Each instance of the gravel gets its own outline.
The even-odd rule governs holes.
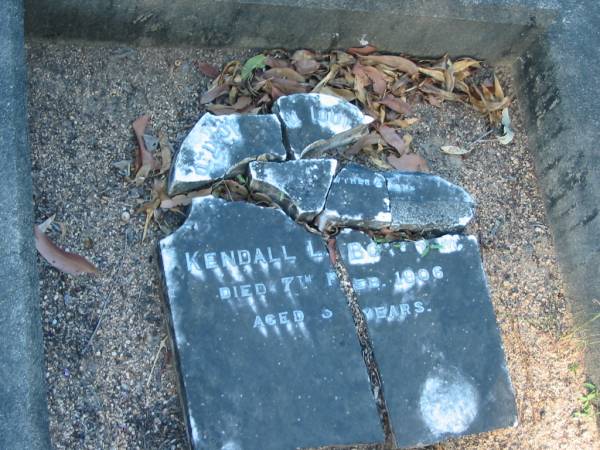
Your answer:
[[[52,444],[58,449],[95,449],[99,448],[166,449],[186,448],[184,427],[179,405],[176,376],[162,312],[155,252],[156,241],[182,220],[174,213],[165,214],[162,229],[152,226],[142,242],[144,216],[135,212],[149,192],[127,182],[116,162],[131,159],[136,147],[130,123],[141,114],[151,114],[153,129],[165,132],[176,148],[202,112],[197,99],[209,82],[193,67],[196,60],[220,64],[228,60],[248,57],[252,52],[225,50],[154,48],[131,48],[31,41],[29,45],[29,107],[36,222],[57,214],[49,236],[66,250],[82,254],[99,267],[101,273],[94,277],[74,277],[60,273],[40,259],[39,266]],[[428,160],[433,171],[467,188],[478,201],[477,218],[468,231],[478,235],[517,398],[520,419],[518,427],[448,442],[435,448],[554,448],[592,449],[600,440],[594,419],[572,416],[581,406],[579,398],[585,391],[581,341],[576,338],[541,201],[517,99],[511,111],[516,138],[514,143],[503,147],[488,137],[477,143],[468,157],[447,156],[438,151],[441,145],[468,145],[488,132],[486,120],[464,105],[445,103],[441,109],[419,103],[413,113],[421,121],[408,130],[414,137],[413,148]],[[510,94],[510,77],[501,75]]]

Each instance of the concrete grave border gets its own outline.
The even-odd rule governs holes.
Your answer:
[[[600,335],[600,320],[589,322],[600,312],[600,240],[600,149],[600,106],[595,100],[600,89],[600,76],[591,70],[591,63],[600,60],[600,4],[595,0],[284,0],[134,0],[123,2],[63,0],[3,0],[0,4],[0,148],[3,153],[2,175],[7,182],[0,200],[0,220],[6,227],[0,239],[0,337],[2,348],[0,403],[0,447],[40,449],[49,447],[43,367],[41,326],[32,226],[31,184],[27,131],[23,20],[23,2],[26,10],[25,29],[29,37],[97,41],[110,40],[135,45],[177,45],[215,47],[311,47],[319,49],[355,46],[368,41],[385,50],[428,56],[468,55],[511,66],[518,82],[519,95],[525,108],[527,128],[539,180],[560,263],[578,326],[590,335]],[[590,345],[586,350],[587,370],[591,380],[600,385],[600,345]]]

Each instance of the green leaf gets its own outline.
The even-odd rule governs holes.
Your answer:
[[[245,184],[246,182],[246,180],[244,176],[242,175],[237,175],[237,179],[240,184]]]
[[[243,80],[247,80],[252,74],[256,69],[261,69],[265,67],[266,56],[262,54],[259,54],[247,60],[242,68],[241,75]]]

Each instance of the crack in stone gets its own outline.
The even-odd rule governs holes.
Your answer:
[[[353,317],[357,335],[361,348],[363,358],[368,374],[372,392],[377,405],[378,412],[385,437],[385,448],[395,448],[396,444],[395,436],[386,403],[380,371],[374,353],[372,342],[369,336],[369,332],[367,322],[359,304],[358,297],[353,287],[348,271],[344,265],[336,243],[332,247],[328,247],[329,252],[335,252],[335,264],[332,263],[335,269],[340,285],[346,297],[347,302]],[[335,238],[331,238],[335,242]]]

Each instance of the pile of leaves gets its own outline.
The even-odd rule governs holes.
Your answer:
[[[213,80],[210,89],[202,95],[200,102],[213,114],[250,114],[270,113],[275,100],[284,95],[313,92],[333,95],[353,103],[374,119],[369,133],[345,150],[342,156],[351,159],[359,154],[380,169],[394,168],[403,170],[428,171],[427,162],[409,148],[413,138],[407,130],[419,120],[412,116],[412,105],[423,101],[437,107],[446,101],[463,103],[486,115],[492,127],[502,123],[503,134],[496,138],[504,145],[513,139],[508,110],[510,101],[496,77],[485,70],[479,60],[464,58],[453,61],[447,56],[437,60],[416,60],[397,55],[381,54],[373,45],[321,53],[303,49],[291,53],[284,50],[272,50],[256,55],[244,62],[233,60],[220,69],[206,62],[196,62],[197,70]],[[149,119],[145,114],[133,122],[133,130],[138,143],[135,160],[115,163],[116,167],[124,171],[130,182],[150,188],[150,199],[139,206],[137,212],[146,214],[143,236],[145,240],[149,225],[153,222],[166,233],[172,231],[164,225],[163,211],[168,210],[183,214],[181,207],[191,203],[193,198],[211,193],[234,200],[244,199],[263,204],[270,201],[250,191],[243,176],[218,182],[210,188],[171,197],[166,194],[166,178],[171,165],[173,150],[166,135],[148,136]],[[35,227],[36,245],[43,257],[54,267],[71,274],[96,273],[97,268],[80,256],[63,251],[48,239],[44,233],[53,219]],[[452,146],[445,146],[440,149],[449,154],[462,155],[471,150]],[[148,148],[147,137],[151,138],[158,144],[152,149]]]
[[[220,69],[207,63],[197,63],[198,70],[213,80],[211,88],[201,96],[201,101],[212,114],[253,113],[269,113],[275,100],[284,95],[313,92],[333,95],[354,103],[374,119],[371,133],[349,149],[348,157],[362,151],[368,154],[387,155],[387,163],[380,168],[405,168],[406,157],[411,153],[410,146],[412,138],[406,130],[419,120],[411,115],[411,104],[423,102],[438,106],[447,101],[463,103],[486,115],[491,125],[498,125],[501,120],[505,130],[504,140],[511,140],[508,108],[510,101],[495,75],[482,76],[482,63],[472,58],[463,58],[453,61],[447,56],[437,61],[425,60],[418,61],[403,56],[382,54],[372,45],[348,50],[323,53],[306,50],[298,50],[292,53],[282,50],[275,50],[256,55],[244,62],[233,60]],[[466,150],[449,147],[441,150],[453,154],[465,154]],[[413,159],[413,163],[425,165],[422,159]],[[374,163],[382,158],[371,158]]]

